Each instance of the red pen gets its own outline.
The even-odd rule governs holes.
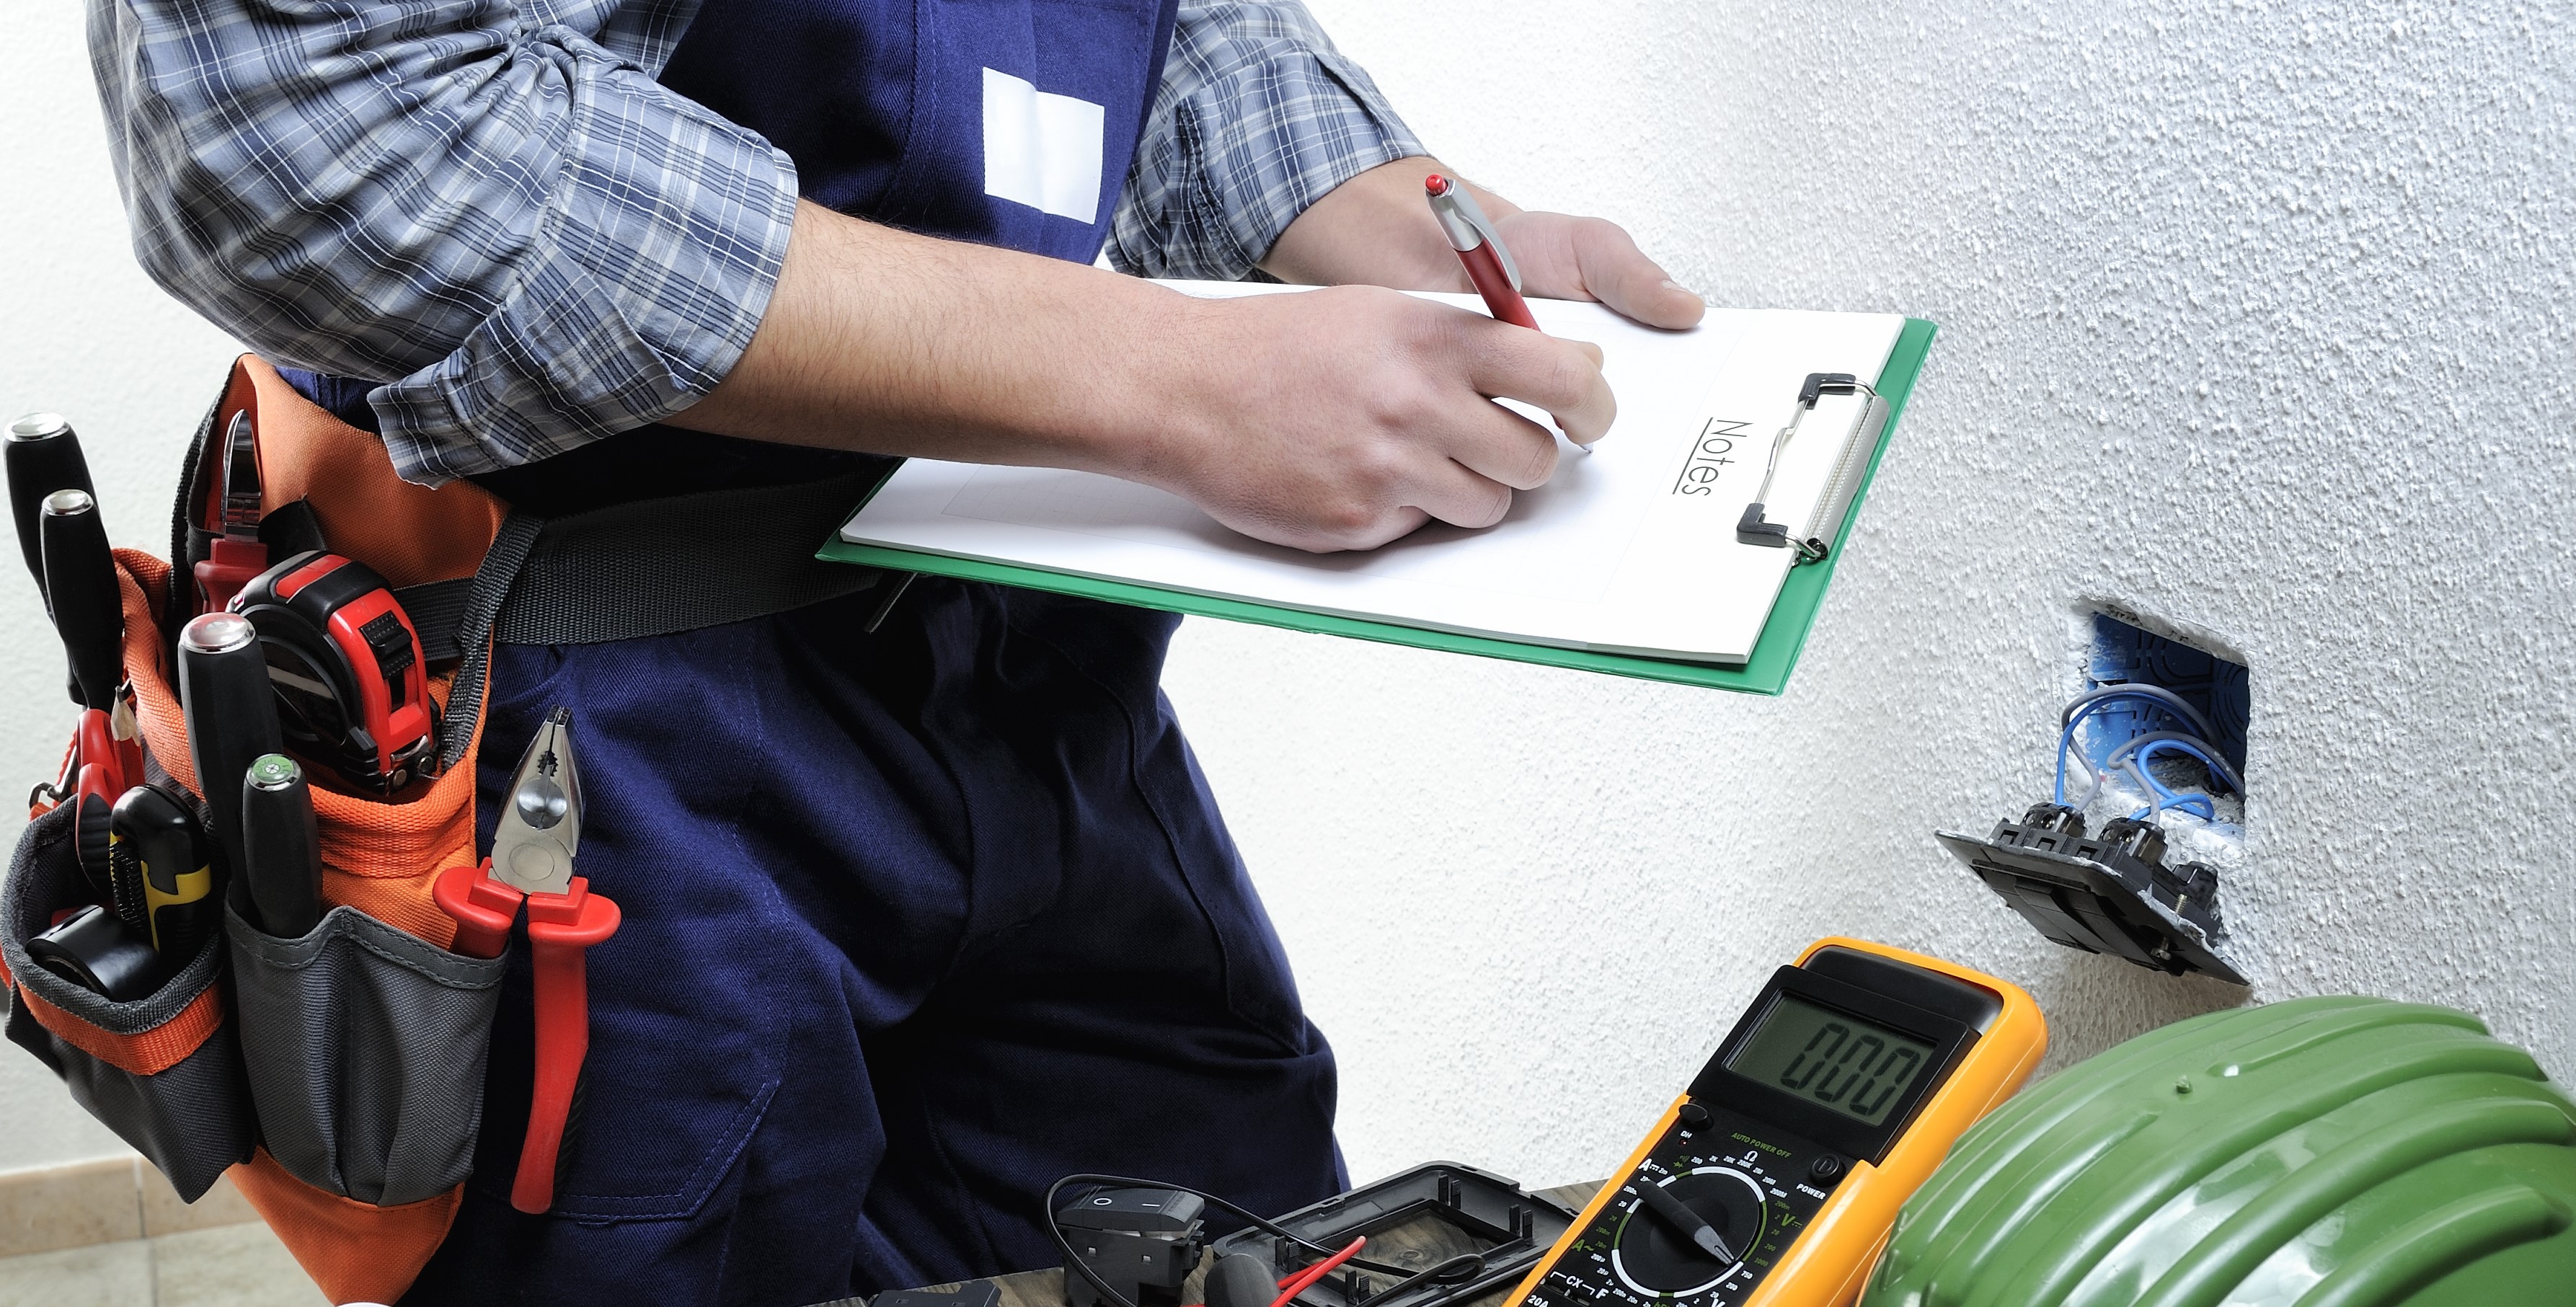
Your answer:
[[[1435,173],[1426,178],[1426,196],[1435,216],[1493,318],[1537,331],[1538,325],[1520,293],[1518,269],[1490,222],[1472,196],[1445,176]]]

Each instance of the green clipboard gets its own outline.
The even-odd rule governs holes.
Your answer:
[[[1875,385],[1890,406],[1886,428],[1834,546],[1823,560],[1791,568],[1748,662],[1738,667],[1574,649],[1426,629],[1012,565],[850,543],[835,537],[817,552],[821,559],[1030,588],[1193,615],[1653,680],[1769,695],[1782,693],[1800,654],[1882,458],[1892,439],[1937,328],[1930,321],[1908,318]]]

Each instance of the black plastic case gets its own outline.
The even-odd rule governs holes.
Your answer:
[[[1486,1263],[1480,1274],[1462,1281],[1421,1284],[1375,1307],[1430,1307],[1473,1298],[1519,1280],[1574,1222],[1577,1211],[1521,1188],[1516,1181],[1460,1164],[1430,1163],[1278,1217],[1276,1223],[1315,1243],[1338,1247],[1363,1234],[1369,1238],[1366,1260],[1425,1268],[1461,1254],[1482,1254]],[[1213,1250],[1218,1257],[1244,1252],[1264,1259],[1283,1275],[1316,1260],[1310,1251],[1264,1231],[1249,1229],[1218,1240]],[[1394,1278],[1346,1269],[1327,1276],[1302,1294],[1301,1301],[1320,1307],[1350,1307],[1393,1286]]]

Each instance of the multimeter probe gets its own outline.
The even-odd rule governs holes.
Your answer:
[[[1625,1165],[1513,1292],[1507,1307],[1837,1307],[1855,1299],[1906,1198],[1929,1177],[1960,1134],[2019,1087],[2046,1050],[2046,1024],[2031,997],[2014,985],[1931,957],[1851,939],[1829,938],[1810,947],[1796,965],[1780,967],[1688,1089],[1669,1107]]]

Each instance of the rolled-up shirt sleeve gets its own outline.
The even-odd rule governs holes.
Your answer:
[[[797,200],[794,164],[762,138],[661,87],[653,78],[695,5],[552,4],[541,16],[499,0],[90,0],[90,45],[140,262],[163,287],[273,361],[380,384],[369,396],[398,472],[428,484],[535,460],[679,412],[721,382],[751,340],[779,275]]]
[[[1137,275],[1235,280],[1248,275],[1294,219],[1319,197],[1366,169],[1426,152],[1363,69],[1339,52],[1299,0],[1182,0],[1158,95],[1116,209],[1107,253],[1112,266]]]

